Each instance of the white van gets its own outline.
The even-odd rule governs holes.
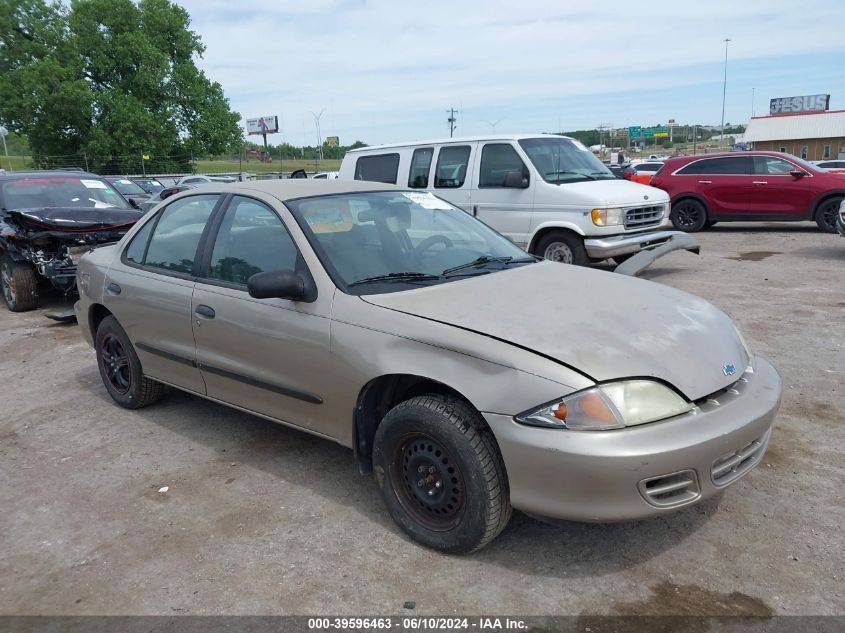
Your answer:
[[[669,225],[669,197],[665,191],[616,178],[579,140],[557,135],[532,134],[528,135],[494,135],[385,145],[351,150],[344,156],[339,173],[339,179],[375,181],[402,185],[431,192],[477,217],[531,253],[556,261],[579,264],[611,258],[620,261],[641,250],[664,243],[678,232],[662,230]]]

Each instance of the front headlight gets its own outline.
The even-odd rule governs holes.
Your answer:
[[[593,209],[591,212],[592,223],[597,226],[603,226],[624,225],[624,213],[622,208],[608,208],[606,209]]]
[[[692,409],[692,404],[661,383],[649,380],[627,380],[604,384],[571,394],[560,400],[523,413],[516,416],[517,421],[527,425],[576,430],[607,430],[639,425],[679,415]]]

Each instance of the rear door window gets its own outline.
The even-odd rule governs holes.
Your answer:
[[[465,182],[471,150],[471,146],[447,146],[440,148],[437,161],[434,184],[435,188],[461,188]]]
[[[768,156],[754,156],[755,166],[755,173],[759,175],[789,175],[790,172],[796,169],[796,166],[788,161],[776,157]]]
[[[397,184],[398,167],[400,158],[398,153],[385,154],[368,156],[362,156],[357,159],[354,178],[356,180],[380,182],[393,184]]]
[[[148,245],[143,265],[183,274],[191,274],[200,240],[208,220],[218,200],[219,195],[199,195],[182,198],[170,204],[161,212]]]
[[[414,150],[411,161],[409,175],[408,186],[412,188],[427,188],[429,181],[429,173],[434,151],[433,148],[419,148]]]

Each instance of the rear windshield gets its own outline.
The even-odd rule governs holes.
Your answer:
[[[58,177],[33,175],[32,177],[17,178],[2,183],[2,203],[4,208],[8,210],[51,207],[131,208],[110,183],[98,178],[63,176]]]

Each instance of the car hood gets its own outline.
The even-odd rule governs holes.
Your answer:
[[[646,206],[654,204],[666,203],[670,200],[668,195],[665,191],[649,186],[622,179],[609,179],[605,180],[557,184],[565,189],[569,198],[573,200],[577,199],[582,204],[602,207],[627,206]]]
[[[23,225],[38,229],[61,232],[75,232],[79,231],[88,232],[102,230],[112,230],[118,228],[131,226],[143,216],[142,212],[132,209],[77,207],[47,207],[39,208],[11,210],[6,213]]]
[[[728,316],[703,299],[660,284],[607,272],[549,262],[544,262],[420,289],[361,297],[371,304],[459,327],[525,348],[572,367],[596,381],[635,377],[653,377],[675,386],[690,400],[697,400],[736,382],[749,361],[734,324]]]

